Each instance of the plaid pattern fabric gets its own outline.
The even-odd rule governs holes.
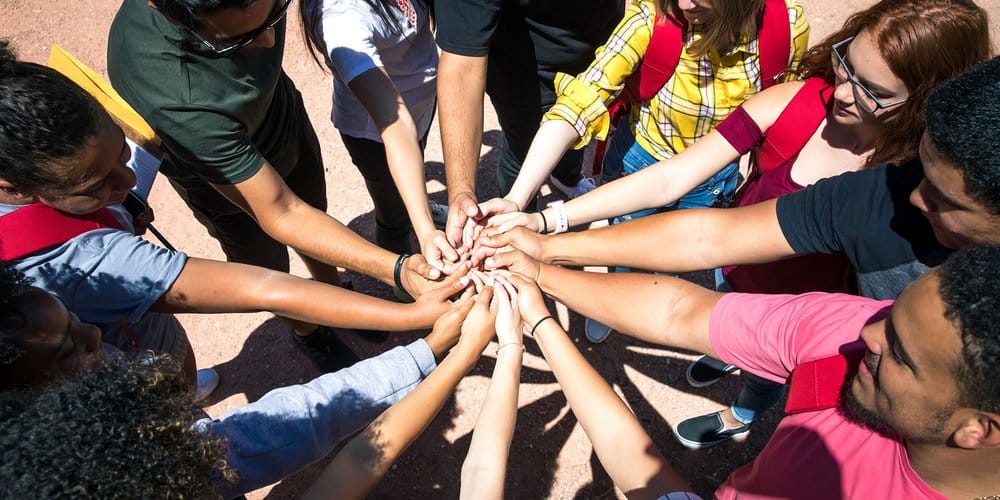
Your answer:
[[[675,72],[654,98],[631,108],[629,122],[640,145],[657,159],[666,159],[681,151],[719,124],[742,102],[761,90],[758,39],[743,42],[724,55],[714,50],[699,59],[683,50]],[[558,98],[543,120],[559,119],[571,123],[581,136],[573,147],[582,148],[592,139],[605,140],[611,125],[607,108],[622,89],[626,80],[640,64],[651,37],[655,15],[655,6],[650,0],[641,0],[631,5],[605,45],[597,50],[595,60],[585,71],[576,77],[562,73],[556,74],[555,85]],[[792,32],[792,50],[787,75],[793,73],[807,48],[809,29],[802,7],[794,0],[786,0]],[[691,26],[685,36],[685,48],[702,36],[699,26]]]

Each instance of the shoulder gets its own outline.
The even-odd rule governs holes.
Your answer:
[[[775,85],[756,94],[751,97],[741,105],[765,134],[793,99],[804,87],[806,81],[793,81]]]

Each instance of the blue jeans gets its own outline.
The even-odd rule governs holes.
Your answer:
[[[703,183],[692,190],[677,201],[664,207],[647,209],[613,218],[612,223],[614,224],[660,212],[686,208],[698,208],[728,206],[731,202],[740,181],[739,161],[728,165]],[[624,120],[616,129],[608,144],[601,175],[602,183],[610,182],[619,177],[636,172],[659,161],[643,149],[635,139],[630,127]]]

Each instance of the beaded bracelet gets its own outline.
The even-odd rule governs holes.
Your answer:
[[[537,329],[541,323],[547,319],[550,319],[555,320],[555,318],[551,315],[547,315],[538,320],[530,331],[529,336],[534,336],[534,334]]]

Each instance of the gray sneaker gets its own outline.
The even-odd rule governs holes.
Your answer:
[[[593,343],[601,343],[605,341],[608,336],[612,333],[612,328],[591,318],[586,318],[585,323],[585,335],[588,340]]]

